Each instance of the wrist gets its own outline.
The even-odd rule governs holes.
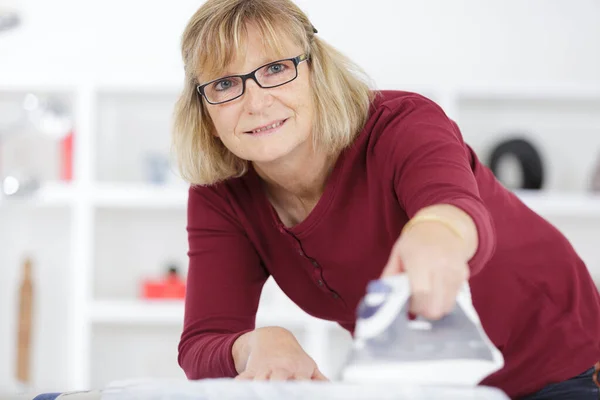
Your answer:
[[[442,227],[450,232],[459,239],[464,242],[465,240],[465,236],[462,231],[457,225],[456,221],[446,217],[440,216],[433,214],[417,214],[406,223],[402,230],[402,235],[414,228],[415,226],[425,224],[425,226],[433,226],[436,230]]]
[[[447,258],[459,260],[462,262],[467,262],[471,256],[465,245],[465,240],[457,235],[444,224],[432,220],[430,221],[422,221],[413,225],[401,234],[399,242],[399,250],[403,260],[426,257],[433,253],[440,254]]]
[[[471,259],[478,247],[478,237],[477,228],[472,218],[463,210],[451,205],[445,204],[439,204],[423,208],[418,212],[407,222],[402,231],[401,235],[406,237],[417,236],[422,240],[432,242],[440,242],[441,247],[448,247],[450,244],[454,250],[458,249],[462,251],[467,261]]]
[[[250,347],[251,335],[253,335],[255,331],[249,331],[239,336],[234,342],[232,346],[232,356],[234,363],[235,368],[238,374],[242,373],[245,369],[249,357],[250,351]]]
[[[298,343],[293,333],[283,327],[273,326],[266,327],[261,327],[243,334],[238,337],[234,342],[232,346],[232,355],[236,371],[239,374],[245,371],[248,360],[252,353],[255,347],[264,346],[266,343],[270,345],[275,344],[282,340],[286,342],[292,341]]]

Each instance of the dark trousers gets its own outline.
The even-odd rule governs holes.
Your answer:
[[[538,392],[523,398],[523,400],[600,400],[600,388],[598,382],[598,374],[600,370],[600,362],[593,367],[579,375],[568,380],[548,385]]]

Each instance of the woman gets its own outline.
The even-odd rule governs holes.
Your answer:
[[[600,358],[600,300],[586,267],[562,234],[501,186],[462,139],[459,129],[434,102],[416,94],[397,91],[372,92],[353,63],[320,39],[305,14],[288,0],[208,0],[190,20],[181,43],[187,81],[175,112],[174,143],[183,177],[192,184],[189,193],[188,224],[190,260],[184,329],[179,348],[179,362],[190,379],[237,376],[241,379],[326,379],[289,331],[277,327],[253,328],[261,287],[271,275],[284,292],[310,315],[337,322],[352,333],[355,320],[355,309],[370,279],[406,271],[412,291],[411,311],[427,318],[440,318],[452,309],[460,286],[468,278],[474,305],[489,336],[505,357],[505,367],[481,383],[502,388],[510,397],[551,398],[598,398],[598,387],[593,383],[594,365]]]

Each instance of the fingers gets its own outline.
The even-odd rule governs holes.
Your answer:
[[[437,320],[452,311],[456,304],[456,297],[461,287],[467,279],[468,274],[462,274],[456,271],[437,269],[422,268],[409,271],[408,275],[411,287],[411,293],[410,312],[428,319]]]
[[[310,375],[304,374],[294,374],[290,379],[290,380],[305,381],[311,380],[311,379]]]
[[[263,369],[256,372],[258,373],[255,374],[253,379],[256,380],[268,380],[270,377],[273,371],[269,369]]]
[[[278,381],[293,380],[302,380],[317,379],[312,377],[311,377],[309,373],[299,373],[293,374],[290,370],[282,368],[272,369],[274,370],[267,369],[255,372],[249,371],[245,371],[234,378],[237,380],[255,380],[259,381],[268,380]],[[319,380],[327,380],[319,371]]]
[[[447,282],[444,281],[444,276],[438,276],[431,276],[431,288],[430,299],[423,312],[425,317],[434,320],[438,320],[447,314],[446,310],[449,306],[448,303],[453,303],[452,292],[453,290],[447,286]],[[456,296],[455,292],[454,296]]]
[[[268,380],[279,381],[297,379],[311,379],[317,366],[313,359],[305,352],[291,332],[284,330],[259,328],[254,333],[244,370],[235,379],[240,380]],[[319,379],[327,379],[320,373],[315,377]]]
[[[323,375],[319,369],[315,369],[312,376],[311,377],[312,380],[325,381],[329,381],[329,379],[324,375]]]
[[[451,288],[449,291],[447,286],[444,282],[445,274],[438,274],[439,269],[429,268],[411,268],[406,271],[409,279],[411,291],[410,312],[416,315],[420,315],[426,318],[435,320],[439,319],[452,310],[455,300],[456,293]],[[396,246],[392,250],[389,260],[382,273],[382,278],[403,272],[404,268],[399,252]]]
[[[403,272],[403,267],[402,260],[400,256],[399,246],[395,245],[392,249],[387,263],[382,271],[381,278],[383,278],[398,274]]]
[[[429,318],[430,318],[430,309],[436,295],[433,289],[433,280],[428,269],[419,269],[415,270],[409,270],[407,273],[410,284],[411,298],[409,311],[414,314]]]
[[[443,287],[440,291],[440,304],[439,306],[441,310],[441,314],[445,315],[451,312],[454,308],[456,304],[456,298],[460,289],[460,285],[453,284],[449,288]]]
[[[293,373],[291,371],[284,369],[277,369],[272,372],[268,378],[270,380],[283,381],[291,379],[293,377]]]
[[[250,380],[254,379],[254,373],[249,371],[245,371],[235,377],[234,379],[237,380]]]

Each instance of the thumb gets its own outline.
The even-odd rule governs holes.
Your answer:
[[[383,278],[391,276],[396,275],[404,271],[403,262],[400,256],[400,253],[397,246],[393,246],[390,256],[387,263],[383,269],[381,276]]]

